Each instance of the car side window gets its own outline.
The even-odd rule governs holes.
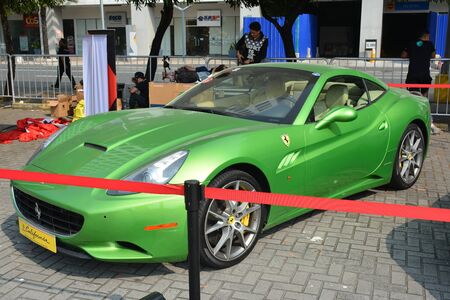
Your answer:
[[[385,92],[386,90],[382,87],[375,83],[369,80],[365,79],[364,79],[367,89],[368,93],[370,97],[370,101],[373,102],[380,98]]]
[[[317,121],[321,120],[331,109],[337,106],[347,106],[359,109],[365,106],[369,103],[369,97],[366,91],[363,80],[361,78],[350,76],[338,76],[332,78],[326,82],[315,102],[310,120]]]

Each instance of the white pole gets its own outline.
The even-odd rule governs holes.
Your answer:
[[[100,4],[101,18],[102,29],[104,30],[105,28],[105,22],[104,13],[103,0],[100,0]]]
[[[185,15],[185,11],[191,7],[191,5],[189,5],[183,8],[179,6],[175,5],[174,7],[180,11],[181,11],[182,19],[181,17],[182,27],[182,49],[182,56],[186,56],[186,26]]]
[[[39,6],[38,11],[39,25],[40,41],[41,55],[45,54],[44,53],[43,35],[42,24],[42,18],[40,9],[41,9]],[[44,20],[45,22],[47,21],[45,20]]]
[[[186,56],[186,24],[185,15],[185,11],[184,8],[181,12],[182,16],[182,40],[183,48],[182,55],[185,56]]]

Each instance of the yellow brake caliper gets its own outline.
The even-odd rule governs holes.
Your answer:
[[[250,214],[248,214],[244,216],[241,220],[241,224],[245,225],[243,226],[248,226],[250,221]],[[249,207],[247,204],[247,208]]]

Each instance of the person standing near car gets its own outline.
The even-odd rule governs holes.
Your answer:
[[[73,89],[75,90],[76,81],[75,80],[71,73],[71,65],[70,58],[67,56],[59,56],[58,59],[58,76],[54,85],[54,88],[59,88],[60,82],[62,77],[64,73],[66,73],[69,79],[70,81],[71,79]],[[59,47],[57,53],[59,55],[66,55],[70,54],[67,45],[66,39],[62,38],[59,41]]]
[[[130,93],[129,106],[131,109],[138,108],[149,108],[149,86],[148,88],[149,83],[142,72],[136,72],[132,80],[135,84],[134,88],[133,86],[129,91]]]
[[[243,35],[236,45],[236,55],[238,60],[238,64],[246,64],[259,63],[266,58],[267,52],[268,43],[268,39],[261,31],[261,27],[260,23],[255,21],[250,24],[250,32]]]
[[[429,84],[432,82],[432,78],[430,74],[430,59],[435,58],[436,56],[436,51],[434,45],[429,39],[429,32],[425,30],[420,33],[418,39],[412,43],[402,51],[401,58],[409,58],[409,64],[407,76],[405,83],[408,84]],[[428,88],[408,88],[409,91],[419,91],[424,97],[428,97]],[[432,123],[431,125],[432,133],[438,133],[440,130]]]

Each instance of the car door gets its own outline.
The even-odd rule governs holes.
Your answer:
[[[363,80],[359,77],[347,76],[338,76],[330,79],[325,83],[320,94],[315,103],[310,115],[310,120],[305,126],[305,159],[307,167],[306,173],[307,181],[305,191],[307,195],[312,195],[334,197],[341,197],[358,184],[362,184],[367,180],[371,180],[371,174],[382,162],[384,158],[389,134],[389,127],[385,116],[370,101],[370,96]],[[319,120],[325,116],[330,109],[339,105],[352,107],[356,110],[357,116],[353,121],[343,122],[333,122],[328,127],[321,129],[314,128]]]

